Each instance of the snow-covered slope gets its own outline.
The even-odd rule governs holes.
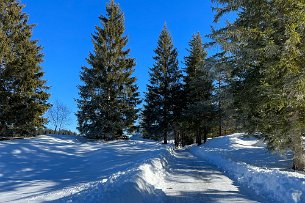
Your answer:
[[[290,168],[292,165],[291,154],[288,153],[284,158],[276,154],[271,154],[266,148],[263,142],[253,137],[240,134],[234,134],[232,135],[212,139],[206,144],[200,147],[193,146],[189,149],[193,154],[206,160],[213,164],[226,173],[229,177],[238,182],[243,187],[247,187],[255,192],[258,196],[262,196],[270,200],[278,202],[305,202],[305,174],[292,171]]]
[[[166,150],[164,146],[155,142],[133,141],[117,141],[106,144],[102,142],[86,142],[82,139],[78,137],[68,136],[53,135],[51,136],[42,136],[32,139],[17,140],[8,142],[0,142],[0,202],[25,202],[29,201],[40,202],[64,199],[66,197],[90,189],[90,192],[96,188],[100,190],[109,187],[109,182],[126,174],[137,173],[132,171],[134,170],[145,161],[157,156]],[[145,189],[149,189],[148,184]],[[152,192],[153,188],[149,188]]]

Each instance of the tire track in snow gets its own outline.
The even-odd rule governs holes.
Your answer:
[[[168,163],[166,167],[167,175],[163,181],[162,189],[166,196],[166,201],[171,203],[176,202],[258,202],[242,193],[236,184],[235,186],[233,181],[207,162],[196,157],[186,150],[175,150],[168,159]]]

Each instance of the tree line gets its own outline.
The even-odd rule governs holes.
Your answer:
[[[192,143],[193,136],[196,136],[197,143],[201,144],[201,134],[204,133],[204,142],[213,129],[221,129],[224,123],[221,119],[224,112],[219,104],[225,93],[213,84],[213,78],[217,71],[212,72],[211,63],[207,59],[207,55],[200,34],[195,34],[190,42],[189,55],[185,58],[186,68],[184,77],[178,61],[178,52],[174,45],[166,25],[160,34],[153,58],[155,62],[149,73],[150,78],[145,97],[144,107],[141,112],[137,105],[141,103],[136,80],[133,76],[135,59],[128,56],[130,49],[126,48],[128,38],[124,34],[124,14],[114,1],[110,1],[106,8],[106,15],[99,18],[102,26],[97,26],[93,38],[94,50],[87,59],[89,67],[82,67],[81,79],[84,85],[79,86],[80,97],[77,101],[79,109],[77,113],[80,133],[91,138],[110,140],[121,136],[126,132],[131,132],[140,127],[144,137],[157,140],[163,138],[165,145],[170,135],[174,137],[177,145],[184,145]],[[140,126],[134,125],[140,114]],[[222,130],[216,133],[222,136]],[[236,126],[230,125],[231,130]]]
[[[78,110],[77,115],[79,132],[87,137],[108,140],[117,138],[126,133],[141,129],[144,137],[157,140],[162,139],[166,144],[169,137],[174,137],[176,146],[191,144],[195,141],[199,145],[207,140],[207,136],[223,135],[237,130],[258,135],[266,141],[269,149],[282,152],[290,150],[294,153],[294,169],[305,170],[305,157],[303,139],[305,124],[305,72],[303,67],[305,51],[304,46],[305,2],[297,0],[213,0],[216,24],[229,13],[236,13],[236,19],[232,22],[220,23],[220,28],[212,28],[208,43],[204,42],[199,33],[195,34],[189,42],[188,55],[184,59],[185,69],[179,67],[178,52],[165,25],[158,39],[154,57],[154,63],[149,71],[150,78],[145,95],[143,109],[138,108],[141,102],[134,74],[135,60],[129,56],[130,50],[127,46],[128,39],[124,34],[124,15],[118,4],[111,0],[106,6],[106,15],[100,17],[101,26],[97,26],[92,38],[95,50],[87,57],[88,66],[82,67],[81,78],[83,84],[79,86]],[[42,49],[32,37],[32,25],[28,25],[28,17],[22,10],[22,6],[17,0],[1,0],[0,6],[0,135],[13,136],[31,136],[43,128],[47,121],[43,115],[50,108],[48,89],[40,64],[43,59]],[[220,48],[214,53],[208,54],[206,49],[211,46]],[[139,120],[140,126],[135,125],[135,120]]]
[[[305,157],[303,137],[305,128],[305,71],[304,67],[305,63],[305,26],[305,2],[298,0],[238,0],[234,1],[226,0],[214,0],[216,4],[215,10],[217,13],[214,20],[217,22],[227,14],[232,12],[237,14],[237,18],[233,23],[228,23],[220,29],[213,30],[211,37],[215,43],[221,46],[222,54],[222,59],[218,63],[225,66],[230,71],[231,75],[229,79],[230,89],[233,95],[234,100],[233,107],[236,111],[237,117],[242,125],[244,131],[251,133],[260,133],[260,135],[267,143],[269,149],[284,152],[288,150],[293,152],[293,168],[297,170],[305,170]]]

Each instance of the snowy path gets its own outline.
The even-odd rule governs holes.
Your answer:
[[[172,157],[169,158],[167,168],[168,173],[164,181],[162,190],[166,193],[166,202],[256,202],[240,192],[240,189],[233,184],[235,183],[208,163],[207,162],[196,157],[186,150],[179,150],[174,152]]]

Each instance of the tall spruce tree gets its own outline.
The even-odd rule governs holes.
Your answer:
[[[148,86],[148,91],[146,94],[144,109],[142,113],[142,126],[144,130],[144,135],[147,137],[152,137],[157,139],[163,136],[164,144],[167,144],[168,134],[171,132],[175,132],[175,123],[178,119],[181,112],[181,102],[182,82],[181,84],[182,74],[178,67],[178,61],[177,59],[178,53],[173,44],[172,39],[165,25],[159,37],[157,48],[155,50],[155,54],[154,58],[155,62],[154,66],[150,70],[150,83]]]
[[[123,36],[125,30],[124,25],[124,17],[123,13],[120,9],[118,4],[111,0],[107,5],[106,9],[107,15],[99,18],[103,27],[96,26],[96,32],[93,36],[94,52],[90,54],[87,60],[90,67],[82,67],[81,79],[85,84],[79,87],[80,93],[80,99],[77,100],[79,109],[77,113],[80,133],[89,137],[104,139],[114,139],[120,136],[127,130],[131,130],[137,117],[138,111],[136,107],[139,103],[139,98],[138,88],[135,83],[136,79],[133,75],[135,63],[135,59],[128,57],[130,49],[125,49],[128,40],[126,36]]]
[[[35,132],[44,126],[46,120],[43,115],[50,105],[47,102],[49,95],[46,91],[49,88],[45,86],[46,81],[42,79],[44,74],[40,66],[43,55],[41,52],[42,48],[37,45],[37,41],[31,39],[33,25],[28,24],[28,16],[22,10],[23,6],[16,0],[1,0],[0,3],[0,136],[28,136],[35,135]]]
[[[305,131],[305,69],[303,68],[305,51],[305,12],[305,2],[297,0],[260,0],[256,1],[242,0],[235,1],[223,0],[217,0],[221,5],[216,16],[216,20],[227,12],[233,11],[238,13],[238,17],[236,21],[219,30],[214,33],[214,39],[220,43],[224,49],[230,52],[230,58],[227,59],[232,65],[235,75],[234,90],[235,101],[239,110],[241,120],[245,120],[244,127],[249,132],[260,132],[267,142],[270,149],[283,151],[289,149],[293,151],[294,155],[294,169],[299,170],[305,170],[305,155],[302,137]]]
[[[197,144],[200,145],[202,144],[202,139],[201,134],[204,133],[204,142],[206,142],[209,128],[211,126],[211,122],[213,115],[213,107],[211,102],[211,98],[213,89],[213,83],[211,75],[208,67],[206,61],[207,54],[203,46],[201,35],[199,34],[195,34],[189,43],[190,48],[189,51],[189,56],[185,57],[186,71],[186,76],[184,77],[185,85],[184,90],[186,97],[186,106],[184,110],[184,114],[185,120],[191,133],[195,134]]]
[[[207,62],[211,68],[211,74],[213,78],[214,82],[214,89],[212,97],[213,107],[214,111],[213,124],[213,134],[220,136],[228,133],[233,132],[237,129],[236,115],[236,111],[234,107],[234,103],[233,96],[231,89],[232,74],[231,65],[228,60],[227,52],[220,52],[210,57]]]

